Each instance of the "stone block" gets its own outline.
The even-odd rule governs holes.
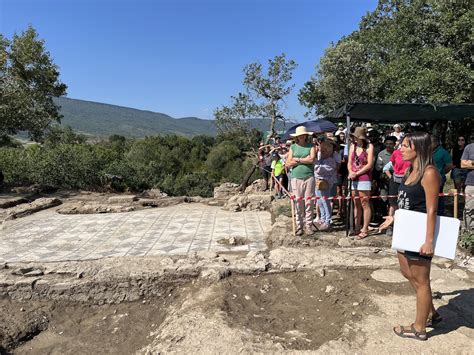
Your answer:
[[[234,183],[224,183],[214,189],[214,198],[218,199],[221,198],[229,198],[233,196],[238,193],[239,185]]]
[[[116,196],[112,196],[108,198],[108,203],[114,204],[115,203],[131,203],[138,200],[138,197],[134,195],[120,195]]]

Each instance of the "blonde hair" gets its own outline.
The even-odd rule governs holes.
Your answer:
[[[433,159],[432,157],[433,153],[430,134],[423,132],[414,132],[405,135],[403,139],[404,141],[406,138],[411,147],[415,150],[416,154],[415,160],[417,161],[418,169],[415,179],[412,184],[418,183],[422,178],[425,171],[428,166],[433,165]],[[405,176],[408,176],[413,170],[413,164],[406,170]]]

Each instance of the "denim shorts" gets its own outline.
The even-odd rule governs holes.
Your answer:
[[[352,181],[352,190],[367,191],[371,191],[372,186],[371,181]]]
[[[452,180],[457,181],[465,181],[467,177],[468,171],[469,170],[465,169],[456,168],[452,170],[451,175]]]

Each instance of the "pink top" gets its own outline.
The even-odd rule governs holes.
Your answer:
[[[352,156],[352,162],[351,169],[353,172],[357,172],[363,168],[364,166],[368,164],[368,154],[366,150],[362,150],[364,151],[360,154],[358,156],[356,153],[356,147],[354,147],[354,150]],[[371,181],[371,170],[369,170],[369,171],[355,178],[354,181]]]
[[[408,168],[412,165],[409,161],[404,161],[402,157],[401,151],[398,149],[393,152],[393,153],[390,159],[390,162],[391,160],[393,166],[394,174],[399,176],[403,176]]]

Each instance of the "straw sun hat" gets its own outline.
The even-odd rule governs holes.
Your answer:
[[[367,129],[364,127],[356,127],[354,133],[350,135],[352,135],[354,137],[359,139],[368,141],[367,134]]]
[[[313,132],[307,131],[305,126],[298,126],[296,129],[294,134],[290,134],[291,137],[295,137],[303,135],[313,135]]]

